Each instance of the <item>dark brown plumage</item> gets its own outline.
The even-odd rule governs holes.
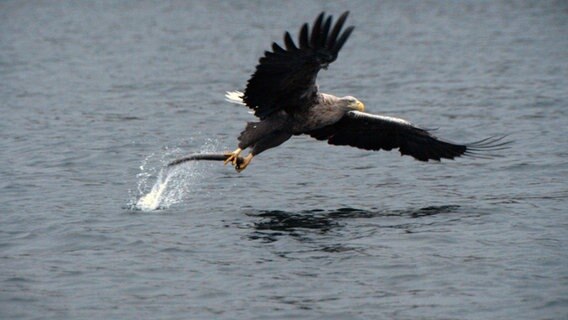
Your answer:
[[[421,161],[448,159],[453,159],[464,155],[478,157],[488,156],[487,152],[500,150],[508,143],[502,141],[503,137],[494,137],[466,144],[457,144],[439,139],[432,135],[428,130],[417,127],[401,119],[381,116],[355,111],[349,111],[341,120],[334,124],[309,132],[309,135],[319,140],[327,140],[330,145],[345,145],[373,151],[399,149],[401,155],[409,155]]]
[[[325,13],[322,12],[315,21],[311,33],[307,23],[301,27],[299,39],[299,47],[295,44],[289,32],[285,33],[284,37],[285,49],[276,43],[272,43],[272,51],[266,51],[260,59],[255,71],[249,81],[243,97],[245,104],[253,109],[257,117],[263,119],[277,111],[283,109],[292,114],[300,108],[309,107],[317,98],[317,92],[316,79],[318,72],[336,60],[339,51],[347,40],[354,28],[352,25],[342,32],[342,28],[350,12],[343,13],[331,30],[333,20],[332,16],[325,17]]]

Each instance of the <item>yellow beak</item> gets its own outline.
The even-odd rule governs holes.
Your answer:
[[[355,109],[359,111],[364,112],[365,110],[365,106],[362,102],[358,101],[357,101],[354,106],[354,110]]]

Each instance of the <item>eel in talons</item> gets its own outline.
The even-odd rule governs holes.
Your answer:
[[[211,161],[225,161],[231,154],[225,154],[219,153],[221,154],[194,154],[178,159],[171,161],[166,167],[170,168],[174,166],[182,164],[189,161],[196,161],[200,160]],[[243,163],[244,158],[239,156],[237,159],[237,166]]]

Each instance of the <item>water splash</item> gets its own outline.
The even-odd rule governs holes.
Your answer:
[[[163,177],[163,170],[161,170],[159,174],[156,182],[149,193],[139,198],[135,205],[135,207],[143,211],[150,211],[155,210],[159,208],[163,192],[165,191],[168,183],[171,177],[167,177],[165,180]]]
[[[189,162],[182,165],[167,168],[166,164],[174,158],[179,158],[184,152],[178,148],[166,148],[164,153],[157,154],[153,153],[144,159],[140,167],[141,172],[137,175],[138,179],[138,193],[131,199],[129,207],[135,210],[150,211],[164,209],[181,202],[188,197],[188,196],[197,185],[204,173],[203,167],[194,162]],[[207,153],[211,152],[217,148],[217,143],[213,142],[208,142],[201,147],[199,153]]]
[[[150,211],[167,208],[174,204],[181,202],[185,197],[185,196],[191,192],[191,188],[194,183],[199,177],[199,172],[195,170],[194,165],[185,165],[171,170],[165,169],[161,169],[159,173],[156,181],[149,192],[139,198],[134,207],[143,211]]]

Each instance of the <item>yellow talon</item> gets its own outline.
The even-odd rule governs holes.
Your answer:
[[[224,154],[228,157],[224,160],[224,165],[228,164],[230,161],[236,168],[237,164],[237,160],[242,150],[241,148],[238,148],[232,152]]]
[[[243,162],[239,164],[235,165],[235,167],[236,171],[240,173],[241,172],[248,166],[254,156],[252,153],[249,153],[243,160]]]

